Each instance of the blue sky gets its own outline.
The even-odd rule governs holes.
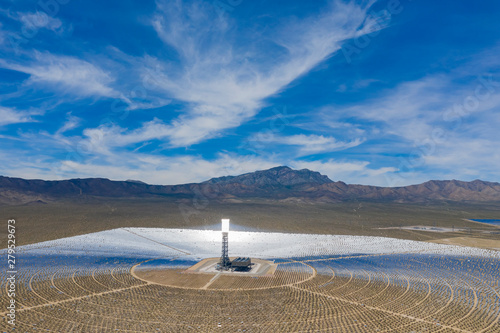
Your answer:
[[[435,179],[485,180],[500,181],[500,51],[500,2],[494,1],[469,2],[464,0],[308,1],[219,0],[211,1],[150,1],[0,0],[0,174],[7,176],[49,179],[101,177],[117,180],[134,179],[156,184],[173,184],[202,181],[216,176],[233,175],[282,165],[319,171],[333,180],[383,186],[400,186]]]

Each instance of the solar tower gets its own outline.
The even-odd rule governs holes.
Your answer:
[[[228,219],[222,219],[222,251],[221,255],[218,269],[221,270],[229,270],[231,267],[231,262],[228,255],[228,242],[229,224],[230,220]]]

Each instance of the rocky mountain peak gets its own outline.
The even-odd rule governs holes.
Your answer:
[[[310,184],[319,185],[332,182],[328,177],[317,172],[306,169],[298,170],[294,170],[287,166],[280,166],[269,169],[257,171],[256,172],[248,173],[237,176],[229,176],[209,179],[206,183],[219,184],[229,184],[236,183],[248,186],[291,186],[305,184]]]

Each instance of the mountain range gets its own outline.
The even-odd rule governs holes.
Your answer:
[[[226,201],[235,201],[256,198],[270,200],[307,202],[312,203],[349,201],[354,200],[404,202],[452,201],[461,202],[500,201],[500,183],[477,180],[469,182],[454,180],[433,180],[417,185],[398,187],[384,187],[347,184],[341,181],[333,181],[326,176],[308,169],[294,170],[284,165],[266,170],[258,171],[237,176],[229,176],[214,178],[204,182],[176,185],[151,185],[138,181],[131,180],[123,181],[113,181],[101,178],[75,179],[54,181],[30,180],[0,176],[0,205],[41,204],[62,200],[68,200],[85,197],[107,198],[145,198],[149,197],[168,198],[181,201],[196,198]]]

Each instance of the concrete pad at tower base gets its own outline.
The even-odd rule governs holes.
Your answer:
[[[131,270],[131,275],[136,278],[145,282],[179,288],[196,289],[205,289],[209,288],[220,289],[257,289],[268,288],[265,286],[275,286],[282,282],[275,279],[275,274],[278,264],[271,261],[259,259],[251,259],[254,264],[250,270],[245,272],[237,271],[219,271],[215,269],[220,259],[218,258],[209,258],[201,261],[192,266],[187,269],[175,267],[170,268],[166,267],[140,267],[145,262],[133,266]],[[220,278],[225,278],[230,279],[229,283],[216,287],[211,286]],[[146,262],[149,263],[156,261],[154,259]],[[236,287],[232,286],[235,282],[238,286]],[[244,287],[237,284],[244,283]],[[267,282],[262,283],[263,279]]]
[[[216,270],[217,265],[221,258],[208,258],[201,261],[184,271],[184,273],[189,273],[194,274],[198,273],[205,274],[216,274],[218,273],[231,275],[250,276],[272,276],[276,270],[278,264],[276,264],[272,261],[252,258],[252,265],[249,271],[222,271]],[[233,260],[237,257],[234,257],[229,260]]]

